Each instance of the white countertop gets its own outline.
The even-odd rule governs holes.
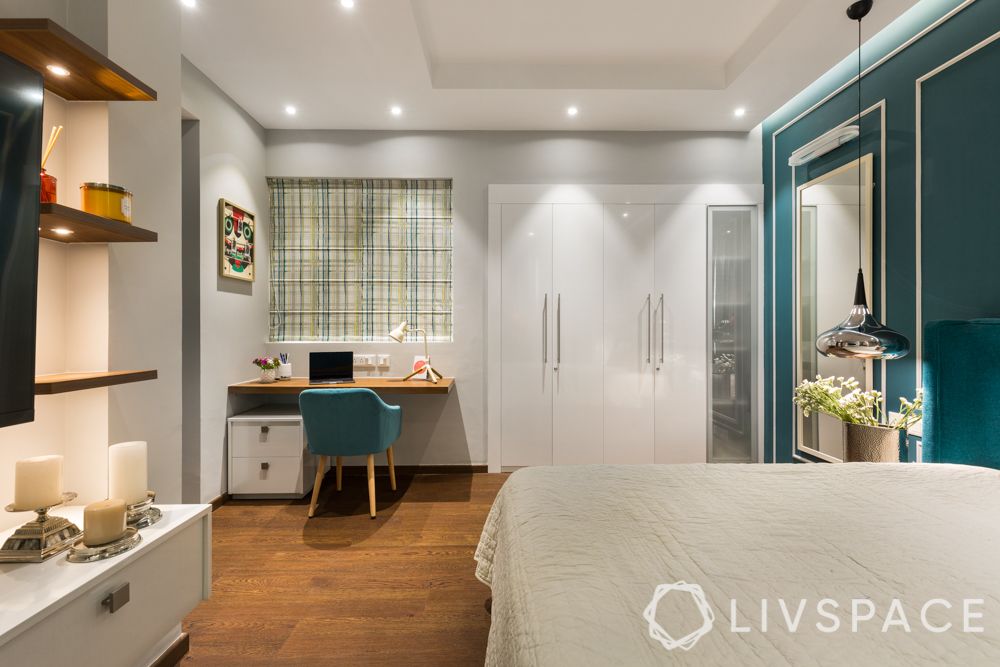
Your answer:
[[[24,630],[78,596],[95,584],[109,577],[149,550],[157,547],[168,533],[186,527],[211,513],[211,505],[202,504],[188,505],[156,505],[163,513],[163,518],[155,524],[140,531],[142,540],[137,547],[116,557],[91,563],[69,563],[66,551],[42,563],[0,563],[0,646],[11,640]],[[82,528],[83,506],[66,506],[53,509],[51,515],[66,517]],[[0,534],[0,542],[15,531],[11,529]],[[25,523],[33,518],[33,513],[24,513]]]

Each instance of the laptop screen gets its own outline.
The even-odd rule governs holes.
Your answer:
[[[309,375],[310,383],[318,383],[334,381],[349,381],[353,379],[353,352],[310,352],[310,358]]]

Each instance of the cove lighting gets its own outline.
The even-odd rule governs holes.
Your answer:
[[[57,76],[64,77],[70,74],[69,70],[62,66],[52,64],[54,65],[48,65],[47,68],[50,72]]]
[[[340,4],[342,8],[349,10],[355,8],[355,0],[340,0]]]

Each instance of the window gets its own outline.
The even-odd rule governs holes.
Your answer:
[[[270,335],[271,342],[307,341],[371,342],[388,340],[388,332],[403,320],[426,331],[430,341],[451,341],[453,336],[452,185],[451,179],[363,179],[271,178]]]

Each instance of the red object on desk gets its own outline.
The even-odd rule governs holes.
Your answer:
[[[57,203],[57,179],[47,173],[44,169],[41,169],[41,176],[40,203]]]

